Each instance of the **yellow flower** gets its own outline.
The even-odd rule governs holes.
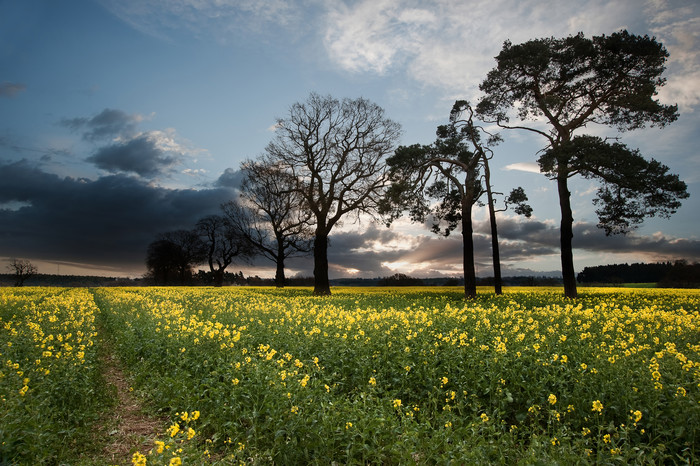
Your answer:
[[[195,435],[196,434],[195,430],[190,427],[189,427],[187,431],[187,438],[188,440],[192,439]]]
[[[601,414],[603,409],[603,405],[599,400],[595,400],[592,404],[592,411],[595,411]]]
[[[295,405],[293,407],[292,405],[291,412],[294,414],[298,414],[299,410],[299,407]]]
[[[196,410],[190,414],[191,419],[193,420],[197,420],[200,416],[200,412]]]
[[[480,416],[481,420],[485,423],[489,421],[489,417],[484,413],[483,412]]]
[[[156,440],[154,443],[155,443],[156,451],[159,454],[163,453],[165,445],[164,442]]]
[[[550,394],[548,397],[548,400],[551,405],[552,405],[556,404],[557,400],[556,396],[554,394]]]
[[[345,429],[346,427],[346,430],[351,428],[353,426],[352,422],[346,422]]]
[[[642,412],[638,410],[634,411],[629,411],[633,414],[632,415],[630,418],[634,420],[635,423],[640,421],[642,417]]]
[[[447,377],[443,377],[442,376],[441,381],[442,386],[446,385],[448,383],[448,379]]]
[[[369,384],[374,386],[377,383],[375,377],[371,377],[369,380]]]
[[[402,406],[402,401],[399,399],[394,399],[393,402],[393,406],[396,408],[398,408]]]
[[[182,465],[182,461],[180,457],[174,457],[170,459],[169,466],[180,466]]]
[[[132,464],[135,466],[145,466],[147,461],[146,457],[142,454],[138,452],[135,452],[132,457]]]
[[[180,427],[179,424],[175,423],[176,424],[172,424],[168,430],[169,435],[170,433],[171,438],[176,436],[179,431],[180,431]]]

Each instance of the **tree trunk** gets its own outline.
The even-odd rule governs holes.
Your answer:
[[[314,244],[314,289],[313,294],[317,296],[326,296],[331,294],[330,285],[328,274],[328,260],[327,256],[328,240],[328,232],[317,228]]]
[[[214,286],[216,287],[220,287],[223,285],[224,273],[224,269],[215,269],[213,272]]]
[[[284,248],[281,240],[278,239],[278,248],[276,260],[276,265],[275,286],[278,288],[284,288],[286,283],[286,279],[284,269]]]
[[[577,298],[577,293],[576,280],[573,259],[573,249],[572,245],[573,233],[573,217],[570,200],[570,193],[568,189],[568,180],[566,171],[560,170],[557,179],[559,197],[561,214],[560,237],[562,271],[565,297],[569,298]]]
[[[462,224],[463,246],[463,265],[465,284],[464,283],[465,294],[465,298],[472,299],[476,297],[476,277],[474,263],[473,234],[471,212],[472,214],[472,201],[462,198]]]
[[[492,253],[494,280],[494,290],[496,295],[502,294],[502,280],[500,262],[500,254],[498,240],[497,224],[496,220],[494,202],[490,182],[490,172],[487,159],[483,156],[484,171],[490,222],[491,231]]]

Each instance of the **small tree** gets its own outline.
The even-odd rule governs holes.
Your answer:
[[[620,131],[642,128],[647,124],[663,127],[678,118],[677,105],[661,105],[655,98],[658,88],[666,83],[661,76],[669,53],[653,37],[632,35],[622,30],[609,36],[603,35],[589,39],[580,34],[561,39],[550,38],[532,40],[515,46],[507,40],[497,58],[497,67],[490,71],[479,87],[485,94],[477,106],[478,114],[505,128],[526,130],[544,137],[547,144],[539,161],[542,171],[557,182],[561,217],[561,258],[565,295],[572,298],[577,296],[572,244],[573,232],[573,216],[567,179],[578,174],[603,181],[604,185],[598,192],[600,226],[608,233],[622,233],[646,216],[673,214],[680,204],[679,200],[688,197],[686,185],[674,175],[667,174],[668,168],[653,160],[648,162],[637,153],[619,144],[611,144],[599,138],[577,137],[576,132],[592,124],[615,126]],[[515,108],[521,124],[509,125],[509,112]]]
[[[206,255],[206,260],[213,277],[214,286],[222,286],[226,268],[237,258],[248,260],[253,254],[250,242],[231,221],[228,216],[210,215],[199,220],[196,225],[196,230],[203,242]]]
[[[400,134],[399,124],[385,117],[383,109],[365,99],[346,99],[339,101],[329,96],[325,97],[312,93],[306,102],[292,105],[288,116],[277,120],[275,139],[266,147],[262,162],[266,165],[277,166],[294,181],[293,190],[301,196],[304,206],[312,213],[314,222],[314,295],[329,295],[331,291],[328,273],[328,238],[333,228],[347,215],[374,214],[378,204],[388,184],[385,172],[385,157],[392,152]]]
[[[309,253],[313,247],[312,212],[304,205],[304,198],[295,189],[296,181],[288,176],[278,165],[270,165],[260,161],[246,161],[242,166],[244,178],[241,188],[241,199],[242,205],[232,201],[222,206],[226,216],[256,250],[276,264],[275,285],[279,287],[285,287],[285,260],[290,257]]]
[[[157,239],[148,246],[146,262],[149,275],[154,279],[155,283],[164,285],[176,283],[183,285],[191,278],[193,267],[203,262],[206,258],[206,249],[197,232],[186,230],[177,230],[159,235]]]
[[[8,266],[7,267],[8,270],[15,275],[15,281],[14,286],[19,287],[23,286],[24,282],[36,274],[38,270],[36,266],[34,265],[28,260],[23,259],[11,258]]]

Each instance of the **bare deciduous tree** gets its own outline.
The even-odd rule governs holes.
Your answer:
[[[277,165],[295,181],[294,190],[303,198],[304,204],[312,214],[315,226],[314,239],[314,295],[330,295],[327,248],[330,231],[348,214],[375,213],[377,205],[388,183],[385,171],[385,156],[392,153],[400,133],[400,125],[386,117],[382,108],[364,98],[338,100],[330,96],[325,97],[312,93],[306,102],[292,104],[288,116],[277,120],[276,136],[266,148],[262,158],[264,164]]]
[[[14,286],[19,287],[23,286],[24,282],[31,277],[36,274],[38,270],[36,266],[32,264],[29,260],[13,258],[11,258],[8,266],[7,267],[8,270],[15,275],[15,282]]]

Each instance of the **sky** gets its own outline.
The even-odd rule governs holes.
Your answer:
[[[0,269],[10,257],[28,259],[44,273],[139,277],[145,273],[146,247],[161,232],[192,228],[199,218],[219,211],[219,205],[235,197],[241,161],[258,157],[273,138],[275,119],[286,116],[292,103],[305,101],[311,92],[342,98],[367,98],[385,109],[386,116],[402,125],[401,145],[432,143],[437,126],[446,122],[455,99],[478,100],[480,86],[506,39],[517,44],[534,38],[610,34],[625,28],[632,34],[655,36],[669,50],[665,84],[657,96],[663,104],[678,104],[680,119],[664,129],[650,128],[619,134],[612,128],[588,127],[586,133],[614,137],[666,165],[687,183],[690,196],[670,219],[651,218],[629,235],[606,237],[598,227],[593,200],[597,183],[575,178],[570,185],[575,220],[573,245],[576,270],[601,264],[700,259],[700,4],[695,0],[584,0],[576,2],[537,0],[393,0],[0,0]],[[546,142],[529,133],[508,130],[494,152],[491,169],[495,192],[524,187],[534,214],[527,220],[507,211],[498,214],[501,255],[504,275],[545,274],[560,271],[557,186],[537,170],[537,153]],[[401,219],[388,228],[369,219],[347,222],[332,232],[329,253],[330,277],[385,277],[399,272],[418,277],[462,275],[460,232],[446,238],[431,234],[429,227]],[[477,276],[492,275],[488,220],[484,207],[474,213]],[[231,270],[274,277],[273,264],[259,258],[250,264],[234,263]],[[287,276],[312,274],[312,259],[306,256],[288,262]]]

